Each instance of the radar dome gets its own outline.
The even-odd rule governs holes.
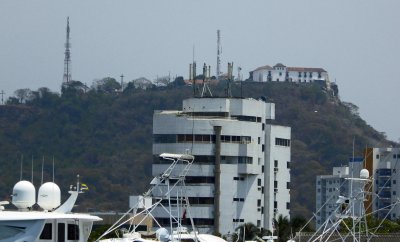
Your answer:
[[[364,179],[368,179],[369,177],[369,171],[366,169],[362,169],[360,172],[360,178]]]
[[[52,182],[48,182],[43,184],[42,184],[40,188],[39,187],[38,198],[38,205],[45,210],[49,211],[54,209],[61,205],[61,194],[60,189],[58,185]]]
[[[26,209],[33,206],[36,202],[36,190],[34,186],[31,182],[23,180],[16,183],[13,189],[12,198],[12,204],[13,204],[19,209]]]
[[[156,230],[156,237],[159,241],[164,242],[170,241],[170,236],[168,230],[164,228],[158,228],[160,229]]]

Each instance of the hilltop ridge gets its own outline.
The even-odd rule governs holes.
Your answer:
[[[144,192],[151,177],[152,149],[152,119],[154,110],[181,109],[182,100],[192,96],[193,88],[172,83],[169,87],[157,88],[153,87],[146,90],[132,87],[121,93],[93,90],[86,92],[76,89],[63,91],[62,96],[43,89],[41,94],[21,104],[0,106],[0,161],[2,165],[0,169],[3,178],[0,182],[0,195],[10,194],[12,187],[19,178],[19,164],[22,159],[25,167],[30,167],[32,158],[34,161],[34,184],[38,186],[43,156],[45,161],[45,179],[51,177],[51,164],[53,156],[56,164],[56,181],[64,191],[75,181],[75,177],[78,173],[90,189],[80,200],[80,209],[125,211],[128,206],[128,196]],[[242,86],[238,84],[234,85],[232,91],[235,96],[258,98],[262,97],[276,104],[276,123],[292,127],[292,151],[291,184],[292,214],[309,216],[315,208],[315,176],[330,173],[332,167],[347,163],[353,152],[353,139],[356,156],[362,156],[362,149],[368,146],[376,146],[380,147],[394,145],[381,133],[375,130],[358,116],[356,104],[341,102],[315,84],[242,82]],[[216,96],[224,94],[224,84],[220,83],[212,89]],[[30,178],[30,171],[24,170],[25,179]]]

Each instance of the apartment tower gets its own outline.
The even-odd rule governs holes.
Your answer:
[[[154,158],[152,170],[153,176],[162,173],[168,166],[167,161],[159,160],[158,155],[164,152],[175,153],[189,153],[195,156],[195,160],[186,177],[186,194],[189,199],[191,207],[190,212],[196,226],[201,232],[214,232],[225,234],[234,232],[237,227],[245,223],[252,223],[259,227],[272,230],[272,219],[279,214],[289,217],[290,199],[290,154],[291,132],[290,127],[271,124],[275,117],[275,105],[261,100],[237,98],[191,98],[183,101],[183,108],[179,111],[155,111],[153,119],[153,152]],[[169,222],[166,218],[162,221],[163,212],[158,215],[161,221]]]

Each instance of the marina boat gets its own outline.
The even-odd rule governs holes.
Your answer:
[[[92,226],[94,221],[100,221],[101,218],[87,214],[71,213],[79,194],[87,187],[81,185],[78,180],[76,186],[70,186],[70,196],[61,206],[61,194],[59,186],[52,182],[48,182],[41,185],[38,192],[38,199],[36,204],[36,190],[33,184],[25,180],[21,180],[13,187],[12,204],[18,209],[14,210],[6,210],[4,206],[9,205],[9,201],[4,201],[0,202],[0,242],[50,242],[54,241],[63,242],[73,241],[86,242],[91,232]],[[40,207],[37,209],[32,209],[35,207]]]
[[[193,155],[181,154],[172,154],[164,153],[160,155],[160,159],[166,160],[171,162],[167,169],[161,174],[153,179],[150,184],[151,186],[149,190],[141,196],[138,197],[136,206],[134,206],[126,213],[96,241],[107,242],[152,242],[157,241],[164,242],[171,241],[194,242],[226,242],[224,239],[210,234],[201,234],[197,232],[190,214],[190,206],[187,196],[185,196],[185,177],[189,170],[194,160]],[[167,226],[163,227],[161,222],[157,220],[157,215],[162,214],[169,218],[164,220],[164,225],[167,219]],[[189,220],[190,232],[188,228],[183,226],[183,222]],[[106,239],[104,237],[111,234],[115,235],[115,237]],[[139,230],[144,224],[148,228],[144,230]],[[127,228],[122,226],[130,226]]]

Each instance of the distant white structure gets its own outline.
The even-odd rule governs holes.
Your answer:
[[[400,148],[367,148],[365,151],[366,163],[366,167],[374,178],[374,182],[372,190],[372,200],[369,201],[369,206],[375,211],[379,210],[378,215],[379,218],[398,219],[400,216],[400,206],[392,206],[399,200],[400,190]]]
[[[318,229],[332,214],[336,209],[338,205],[337,202],[340,196],[348,198],[357,193],[361,188],[359,183],[355,183],[351,184],[347,178],[360,178],[360,172],[363,168],[364,165],[363,158],[355,158],[350,160],[348,166],[337,167],[333,167],[332,175],[323,175],[317,176],[316,181],[316,228]],[[354,193],[350,194],[351,189]]]
[[[267,82],[271,81],[276,82],[292,82],[301,83],[320,82],[324,82],[329,83],[329,79],[328,72],[322,68],[295,67],[288,67],[280,63],[278,63],[272,67],[268,65],[263,66],[259,67],[254,70],[250,72],[250,79],[257,82]]]
[[[290,205],[290,181],[291,131],[290,127],[270,124],[275,118],[275,105],[261,100],[232,98],[191,98],[183,101],[183,109],[179,111],[155,111],[153,119],[153,151],[154,157],[152,175],[160,174],[169,166],[165,160],[159,160],[158,155],[165,152],[180,153],[189,153],[195,156],[194,162],[186,177],[186,191],[191,207],[190,212],[196,226],[201,232],[218,232],[222,234],[233,233],[236,228],[242,224],[250,222],[259,227],[272,230],[272,219],[279,214],[289,217]],[[168,224],[170,220],[160,212],[158,221],[163,221]]]

